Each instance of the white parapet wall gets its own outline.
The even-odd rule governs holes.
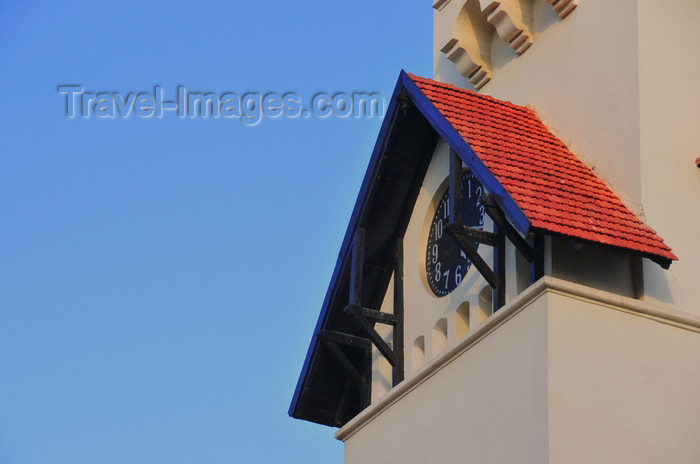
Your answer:
[[[697,464],[700,456],[700,403],[696,400],[700,385],[700,318],[664,306],[632,299],[545,276],[453,346],[374,403],[337,432],[336,437],[345,442],[347,464],[455,462],[455,457],[464,457],[464,462],[493,463],[657,463],[664,462]]]

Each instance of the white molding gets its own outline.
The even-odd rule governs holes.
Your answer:
[[[487,21],[493,25],[499,37],[505,42],[519,55],[528,49],[532,44],[534,40],[532,35],[522,20],[522,18],[517,17],[516,11],[521,11],[522,5],[516,9],[513,4],[505,1],[485,0],[480,0],[480,4],[482,11],[487,17]]]
[[[478,58],[479,56],[475,50],[469,50],[463,47],[461,42],[457,38],[452,38],[441,48],[441,52],[445,54],[448,59],[454,63],[458,71],[472,83],[477,90],[484,86],[491,78],[491,71],[486,63]]]
[[[528,0],[478,0],[473,2],[463,1],[461,9],[457,15],[451,38],[441,49],[448,59],[454,63],[460,74],[468,79],[478,91],[492,78],[492,70],[490,66],[490,52],[494,29],[499,39],[507,43],[520,56],[533,45],[535,34],[532,29],[532,7]],[[578,0],[545,0],[562,19],[577,7]],[[433,6],[438,11],[442,10],[451,0],[435,0]],[[441,13],[447,15],[447,9]]]
[[[568,15],[572,11],[576,8],[578,4],[578,0],[546,0],[554,9],[557,13],[561,20]]]
[[[676,310],[675,308],[622,296],[551,277],[545,276],[532,285],[452,347],[439,355],[430,363],[389,391],[385,396],[362,411],[336,432],[336,439],[346,441],[375,418],[451,363],[457,358],[516,315],[527,308],[540,297],[548,292],[595,303],[599,306],[662,323],[700,334],[700,317],[695,315]]]
[[[512,21],[509,15],[503,9],[497,8],[487,15],[487,19],[495,28],[499,36],[503,40],[508,43],[511,48],[519,55],[529,48],[533,42],[532,36],[523,29],[518,28]]]

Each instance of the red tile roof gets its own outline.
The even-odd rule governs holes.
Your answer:
[[[408,74],[410,78],[440,113],[461,136],[509,194],[528,219],[532,227],[546,231],[635,251],[672,260],[678,259],[654,230],[644,224],[594,172],[574,155],[544,124],[531,109],[436,81]]]

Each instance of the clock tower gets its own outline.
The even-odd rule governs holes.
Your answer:
[[[698,54],[677,52],[700,37],[688,21],[700,19],[700,6],[681,0],[661,4],[639,0],[503,0],[439,0],[435,2],[435,78],[424,78],[401,71],[363,181],[290,407],[291,416],[339,428],[335,436],[345,442],[347,463],[477,462],[482,463],[699,462],[700,407],[695,399],[700,388],[700,311],[694,305],[700,294],[693,281],[700,271],[694,230],[700,205],[700,173],[694,162],[700,142],[700,90],[679,76],[662,92],[663,82],[651,82],[666,58],[675,59],[675,74],[700,72]],[[689,27],[667,27],[677,20]]]

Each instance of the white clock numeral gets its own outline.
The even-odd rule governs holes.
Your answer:
[[[432,263],[436,263],[437,262],[438,252],[438,244],[434,244],[431,250],[432,258]]]
[[[443,220],[441,219],[436,223],[435,230],[435,240],[439,240],[442,237],[443,233]]]
[[[445,278],[446,276],[445,283],[445,288],[447,291],[449,283],[449,278],[450,270],[448,270],[444,272]]]
[[[442,276],[441,269],[441,264],[442,263],[438,262],[435,267],[435,281],[438,282],[439,282]]]
[[[455,274],[455,285],[458,286],[461,282],[462,278],[461,271],[461,265],[459,265],[456,267]]]

